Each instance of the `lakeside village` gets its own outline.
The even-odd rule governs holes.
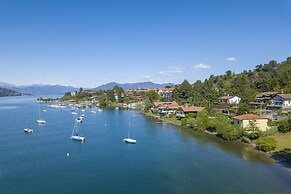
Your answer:
[[[76,108],[85,109],[100,110],[100,107],[106,107],[118,109],[134,109],[143,110],[146,115],[180,126],[186,126],[198,131],[203,131],[221,137],[226,140],[235,140],[240,139],[245,142],[254,144],[262,151],[274,153],[290,157],[286,152],[290,151],[289,143],[278,146],[283,140],[284,136],[288,132],[287,138],[291,141],[289,133],[291,124],[290,120],[291,112],[291,94],[287,94],[276,92],[265,92],[257,94],[253,101],[249,102],[250,109],[244,114],[239,114],[239,112],[245,111],[245,107],[241,107],[241,97],[233,95],[226,95],[218,98],[219,103],[215,105],[203,106],[195,106],[188,103],[180,104],[172,100],[175,87],[129,90],[124,90],[117,86],[113,90],[99,91],[83,91],[83,90],[67,93],[62,98],[56,99],[47,99],[39,98],[38,101],[49,103],[48,107],[61,109],[70,107],[73,112]]]
[[[223,75],[216,76],[212,75],[203,81],[198,80],[191,85],[186,79],[180,84],[163,88],[127,90],[117,86],[110,90],[83,90],[81,87],[79,91],[65,93],[64,97],[57,99],[37,99],[43,102],[49,102],[51,107],[77,107],[84,108],[109,107],[118,109],[122,108],[137,109],[142,110],[146,115],[180,126],[185,126],[197,131],[205,132],[209,134],[217,136],[226,140],[240,140],[250,144],[263,151],[268,152],[271,156],[283,158],[291,164],[291,56],[286,59],[287,60],[280,63],[273,61],[263,65],[257,65],[255,69],[236,74],[234,72],[228,71]]]

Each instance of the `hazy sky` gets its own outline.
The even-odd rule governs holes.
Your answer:
[[[111,81],[122,82],[152,81],[159,83],[168,82],[181,83],[185,78],[192,82],[198,79],[204,80],[212,74],[216,75],[225,73],[228,69],[238,73],[245,69],[253,69],[255,65],[273,60],[282,61],[291,55],[291,0],[157,0],[96,0],[92,1],[86,0],[81,1],[67,0],[37,0],[33,1],[23,0],[0,0],[0,81],[18,85],[37,84],[56,84],[89,87],[94,87]]]

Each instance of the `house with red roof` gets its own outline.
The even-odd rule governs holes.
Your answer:
[[[151,109],[152,111],[156,111],[161,114],[163,115],[175,113],[178,108],[180,107],[177,102],[173,102],[175,101],[171,102],[154,102],[152,107]]]
[[[186,106],[180,106],[177,111],[176,113],[176,117],[179,118],[185,118],[187,114],[192,113],[197,113],[205,109],[205,107],[193,106],[194,105],[190,106],[184,105]]]
[[[269,129],[267,122],[268,122],[268,119],[258,115],[254,114],[245,114],[241,115],[233,117],[234,123],[234,125],[244,128],[248,127],[250,122],[251,121],[255,122],[258,128],[262,131],[267,131],[265,130]]]

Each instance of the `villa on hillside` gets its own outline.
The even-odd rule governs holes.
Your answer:
[[[265,131],[269,128],[267,123],[268,121],[268,119],[260,116],[259,115],[251,114],[243,114],[245,115],[241,115],[233,117],[234,123],[234,125],[244,128],[248,127],[250,121],[254,121],[261,131]]]
[[[176,113],[176,117],[179,118],[185,118],[187,114],[192,113],[197,113],[205,109],[205,107],[201,107],[195,106],[191,105],[193,106],[180,106],[177,111]]]
[[[255,107],[257,106],[261,106],[259,105],[265,104],[271,101],[278,93],[279,92],[265,92],[257,94],[255,100],[254,98],[252,102],[249,102],[250,105]]]
[[[291,94],[277,94],[271,101],[272,103],[267,107],[274,108],[291,108]]]
[[[241,98],[237,96],[233,96],[227,95],[228,96],[223,96],[219,98],[220,103],[225,104],[239,104],[241,100]]]
[[[163,98],[163,101],[171,101],[172,97],[172,95],[174,88],[158,88],[154,90]]]
[[[155,90],[158,94],[162,96],[163,95],[166,93],[172,93],[174,89],[175,88],[156,88]]]

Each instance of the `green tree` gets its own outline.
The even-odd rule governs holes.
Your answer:
[[[160,100],[161,97],[160,97],[158,93],[153,90],[148,91],[146,94],[145,92],[145,97],[144,102],[145,106],[144,110],[147,112],[149,111],[152,106],[153,102]]]
[[[208,125],[209,119],[209,113],[206,111],[202,111],[197,114],[197,118],[193,119],[189,119],[188,123],[191,128],[192,126],[195,130],[200,131],[204,131],[210,126]]]
[[[148,100],[152,103],[159,100],[160,98],[159,94],[153,90],[149,90],[151,91],[148,91],[145,95]]]
[[[112,102],[115,102],[116,101],[115,97],[114,90],[108,90],[106,91],[107,97],[107,99]]]
[[[123,102],[124,98],[123,94],[124,96],[124,89],[122,87],[116,86],[113,88],[114,93],[118,94],[117,95],[117,98],[118,102]]]
[[[192,97],[193,93],[191,84],[186,80],[184,80],[181,84],[177,86],[175,90],[176,90],[174,96],[178,102],[182,103],[183,104],[187,102],[190,97]]]
[[[250,120],[248,126],[244,128],[244,135],[250,139],[255,139],[259,138],[262,133],[258,126],[257,125],[256,121],[254,121]]]

